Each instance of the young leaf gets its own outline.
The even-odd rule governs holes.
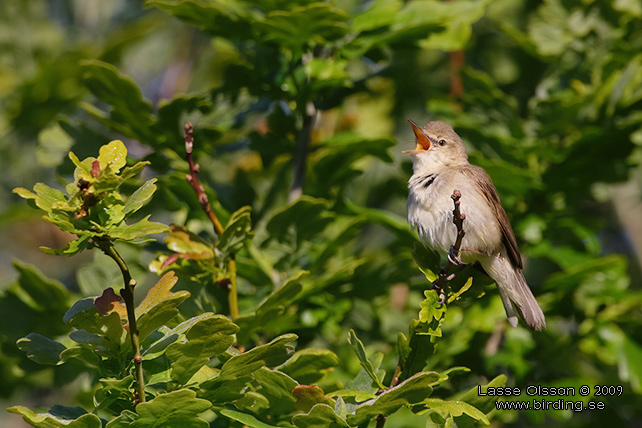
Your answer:
[[[100,147],[99,151],[99,155],[97,159],[99,162],[100,170],[102,171],[109,165],[113,171],[118,172],[122,167],[126,165],[127,149],[121,140],[114,140],[107,144]]]
[[[379,388],[384,389],[386,388],[376,374],[374,368],[369,360],[368,361],[363,343],[358,339],[355,332],[351,329],[349,333],[348,341],[352,346],[354,351],[358,358],[361,365],[366,372],[371,378],[378,386]]]
[[[140,209],[152,196],[156,190],[156,185],[154,184],[157,180],[155,178],[147,181],[130,196],[125,203],[123,207],[123,214],[126,216]]]
[[[145,218],[131,225],[127,225],[124,223],[116,227],[110,228],[108,231],[108,235],[113,239],[118,239],[126,241],[133,241],[136,239],[143,238],[151,234],[164,233],[168,232],[169,228],[164,224],[153,222],[149,222],[148,219],[151,216],[146,216]]]
[[[169,271],[150,289],[146,297],[136,309],[136,316],[138,320],[138,327],[141,341],[145,339],[148,335],[174,317],[178,314],[177,306],[190,296],[190,292],[182,290],[172,294],[171,290],[178,280],[173,271]]]
[[[91,413],[87,413],[72,421],[54,416],[49,413],[35,413],[29,409],[22,406],[14,406],[7,409],[9,412],[22,415],[24,420],[34,427],[39,428],[101,428],[102,425],[99,417]]]

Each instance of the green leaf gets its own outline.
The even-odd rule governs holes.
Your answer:
[[[131,402],[132,394],[131,390],[134,380],[133,375],[128,375],[121,379],[109,378],[104,378],[99,380],[100,386],[96,391],[94,395],[94,402],[97,403],[96,407],[96,411],[108,408],[117,402],[123,403],[123,405],[128,406]],[[134,420],[137,416],[132,412],[130,420]]]
[[[314,198],[305,195],[296,201],[276,212],[268,222],[266,227],[270,237],[276,239],[281,242],[287,241],[293,234],[298,244],[313,237],[322,232],[325,227],[332,222],[333,216],[327,210],[328,204],[327,200]]]
[[[263,367],[253,373],[256,381],[263,388],[260,393],[268,394],[276,398],[281,402],[286,401],[294,402],[295,400],[292,394],[293,389],[298,386],[297,382],[288,375],[277,370],[274,370]]]
[[[17,194],[21,197],[25,199],[36,199],[37,195],[29,190],[21,187],[17,187],[12,190],[12,192]]]
[[[469,289],[472,285],[473,281],[473,277],[469,277],[464,284],[458,291],[452,294],[448,297],[447,303],[449,304],[459,299],[463,293]]]
[[[76,359],[82,362],[87,367],[93,369],[99,369],[101,364],[101,358],[92,350],[85,346],[77,346],[68,348],[60,353],[60,359],[63,363],[68,361],[71,359]]]
[[[431,290],[425,290],[424,294],[426,298],[420,304],[421,309],[419,313],[419,319],[420,323],[415,327],[415,332],[419,334],[426,334],[437,337],[441,337],[441,326],[445,318],[445,314],[447,309],[446,305],[440,302],[440,298],[438,292],[435,290],[429,289]],[[472,279],[470,281],[472,284]]]
[[[246,40],[249,35],[253,34],[251,26],[259,14],[251,5],[244,2],[235,1],[223,2],[202,2],[195,0],[148,0],[145,5],[155,7],[173,15],[187,23],[198,26],[208,34],[221,36],[230,39],[239,39]]]
[[[279,317],[284,313],[286,309],[292,305],[301,294],[303,287],[301,283],[301,278],[307,275],[308,271],[301,271],[292,276],[280,287],[261,302],[254,313],[238,317],[236,321],[241,330],[239,333],[239,339],[242,343],[249,334],[259,331],[268,331],[271,325],[279,321]]]
[[[348,414],[347,420],[350,425],[358,425],[364,423],[379,414],[389,415],[395,412],[404,406],[408,406],[417,404],[425,400],[431,395],[433,389],[431,384],[439,378],[439,374],[432,372],[423,372],[417,374],[398,385],[380,394],[376,399],[368,401],[359,405],[356,409],[354,415]]]
[[[474,387],[457,399],[464,402],[465,402],[487,414],[496,409],[495,404],[498,398],[497,396],[481,395],[479,393],[479,388],[485,395],[489,387],[497,388],[506,386],[507,377],[504,375],[499,375],[488,383],[479,387]]]
[[[354,351],[358,358],[361,365],[366,372],[377,385],[382,389],[386,388],[379,377],[375,374],[375,370],[371,362],[367,358],[364,346],[360,339],[357,337],[355,332],[351,329],[349,333],[348,340],[352,346]]]
[[[57,202],[65,202],[66,200],[64,193],[56,189],[50,187],[42,183],[37,183],[34,187],[35,193],[20,187],[13,189],[13,192],[26,199],[31,199],[35,200],[36,206],[49,213],[52,211],[53,204]]]
[[[306,45],[319,44],[338,39],[347,33],[348,29],[347,22],[348,16],[344,11],[324,2],[315,2],[308,5],[296,7],[288,11],[278,11],[270,12],[263,21],[257,22],[256,26],[264,33],[265,40],[276,42],[280,45],[295,51],[303,50]]]
[[[171,376],[173,380],[182,385],[186,385],[192,376],[214,356],[221,354],[234,343],[234,334],[238,331],[238,327],[231,322],[228,318],[222,315],[214,315],[203,319],[191,326],[186,334],[187,343],[175,343],[169,346],[166,353],[167,357],[173,361]]]
[[[352,29],[357,32],[370,31],[378,29],[382,27],[386,27],[393,23],[399,10],[403,5],[402,0],[375,0],[370,4],[368,8],[361,13],[353,17],[352,24]]]
[[[106,120],[94,109],[87,109],[98,120],[115,129],[124,135],[144,141],[151,142],[156,141],[151,127],[156,121],[152,111],[152,107],[150,103],[144,100],[140,89],[133,79],[121,74],[113,65],[96,60],[86,60],[81,62],[82,81],[89,90],[97,97],[111,106],[110,119]],[[101,162],[101,171],[104,166]],[[118,161],[116,165],[123,162]]]
[[[429,398],[420,403],[427,407],[427,410],[423,410],[417,413],[420,414],[424,414],[430,412],[437,412],[444,418],[461,416],[465,414],[476,420],[484,422],[487,426],[490,423],[485,414],[478,409],[463,401],[449,401],[433,398]]]
[[[410,339],[407,345],[410,349],[404,348],[404,353],[408,353],[406,359],[402,361],[402,371],[399,379],[406,379],[415,374],[423,370],[426,365],[427,360],[434,354],[436,346],[432,341],[434,336],[423,334],[418,334],[417,329],[421,329],[425,325],[416,320],[412,320],[409,326],[409,331]]]
[[[258,346],[241,354],[231,357],[222,367],[220,377],[229,379],[248,375],[254,372],[263,366],[272,367],[278,366],[291,357],[294,352],[294,347],[288,343],[297,339],[296,334],[285,334],[274,339],[267,344]]]
[[[303,428],[329,428],[350,427],[342,417],[338,415],[332,407],[327,404],[320,403],[313,406],[309,412],[310,413],[295,415],[292,419],[292,421],[296,427]]]
[[[136,412],[139,418],[130,425],[131,428],[145,428],[160,427],[164,426],[168,427],[177,426],[189,428],[205,428],[209,427],[209,423],[197,416],[211,407],[210,402],[196,397],[196,392],[188,389],[182,389],[159,395],[152,400],[147,402],[136,405]]]
[[[190,296],[190,292],[182,290],[172,294],[171,290],[178,280],[173,271],[169,271],[150,289],[146,297],[136,309],[136,314],[140,338],[142,342],[148,335],[174,317],[178,314],[177,306]]]
[[[14,406],[7,409],[9,412],[22,415],[24,420],[32,426],[38,428],[101,428],[101,421],[99,417],[90,413],[85,414],[74,420],[69,420],[57,417],[47,413],[35,413],[29,409],[22,406]]]
[[[251,238],[251,219],[250,214],[251,210],[251,206],[245,206],[233,213],[230,218],[225,229],[220,238],[217,248],[225,254],[234,253],[238,252],[244,244],[246,240]]]
[[[43,246],[38,248],[42,251],[47,254],[54,255],[65,255],[69,256],[77,254],[85,250],[93,247],[93,243],[90,242],[92,236],[88,235],[84,235],[77,239],[68,242],[65,247],[58,249],[53,249]]]
[[[277,426],[264,423],[252,415],[234,410],[228,409],[224,409],[219,412],[225,416],[236,421],[241,422],[245,426],[252,428],[277,428]]]
[[[80,330],[84,330],[108,339],[114,344],[118,346],[122,345],[126,337],[125,331],[121,322],[121,316],[116,312],[112,312],[107,315],[100,315],[94,305],[94,298],[85,298],[75,303],[63,317],[63,321]]]
[[[100,147],[99,151],[99,155],[97,159],[99,162],[101,172],[109,165],[113,171],[118,172],[122,167],[126,165],[127,150],[123,142],[119,140],[114,140],[107,144]]]
[[[303,349],[295,353],[293,357],[280,366],[279,370],[287,374],[302,384],[314,384],[324,377],[331,368],[336,367],[339,363],[339,359],[336,354],[328,350],[320,349]]]
[[[441,268],[440,263],[441,258],[438,252],[426,247],[422,242],[415,242],[413,246],[412,257],[414,261],[425,276],[428,281],[432,282],[438,278],[435,272],[439,272],[440,268]]]
[[[248,385],[253,379],[252,375],[235,378],[223,378],[217,377],[201,383],[200,387],[202,391],[201,396],[214,404],[218,404],[229,403],[241,399],[245,396],[245,391]]]
[[[18,281],[19,289],[13,289],[22,301],[31,308],[38,311],[54,311],[59,313],[65,310],[64,308],[68,307],[71,295],[64,285],[58,281],[48,278],[38,269],[34,266],[16,260],[12,260],[12,264],[19,275]]]
[[[148,221],[149,215],[141,220],[131,225],[127,225],[124,223],[117,227],[109,228],[108,231],[109,236],[114,239],[118,239],[126,241],[132,241],[136,239],[143,238],[151,234],[164,233],[169,231],[169,227],[161,223],[151,222]]]
[[[156,185],[154,184],[157,180],[155,178],[147,181],[130,196],[123,207],[123,214],[126,216],[140,209],[152,196],[156,190]]]
[[[355,390],[362,391],[368,394],[374,393],[379,390],[378,384],[374,382],[366,369],[362,367],[356,377],[345,384],[345,390]],[[368,360],[372,366],[378,378],[381,378],[385,377],[385,371],[379,369],[383,360],[383,354],[379,352],[375,352]]]
[[[375,157],[385,162],[393,162],[389,150],[397,143],[391,138],[366,139],[356,133],[340,133],[323,143],[321,147],[315,151],[311,161],[314,174],[317,178],[320,195],[322,189],[327,189],[332,186],[344,183],[362,169],[355,166],[363,164],[362,159],[368,157]]]
[[[27,357],[40,364],[56,365],[61,364],[60,355],[66,348],[65,346],[55,341],[36,333],[31,333],[24,337],[18,340],[16,344],[19,349],[27,353]]]
[[[345,198],[344,202],[349,212],[365,217],[369,222],[384,227],[401,239],[408,242],[416,242],[417,238],[416,234],[411,229],[408,222],[405,218],[395,214],[376,209],[363,207],[356,204]]]

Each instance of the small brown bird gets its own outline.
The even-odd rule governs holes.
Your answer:
[[[408,220],[417,231],[422,241],[432,248],[447,254],[455,241],[457,230],[452,221],[452,194],[455,189],[461,191],[460,209],[466,216],[464,225],[465,235],[462,242],[460,259],[465,263],[479,262],[485,271],[496,283],[510,324],[516,328],[519,315],[533,330],[540,330],[546,326],[544,315],[525,280],[522,271],[523,265],[515,237],[505,211],[501,205],[497,192],[490,178],[482,168],[470,164],[462,140],[449,124],[439,121],[431,121],[421,128],[409,120],[417,140],[416,149],[403,152],[413,155],[413,174],[409,181],[409,196],[407,204]]]

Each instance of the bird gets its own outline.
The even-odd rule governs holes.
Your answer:
[[[463,141],[450,125],[441,121],[431,121],[421,128],[408,118],[416,139],[416,149],[402,152],[412,155],[413,173],[408,183],[409,193],[407,204],[407,215],[409,223],[417,232],[421,241],[429,247],[439,252],[452,255],[452,247],[457,237],[457,229],[452,220],[453,192],[458,189],[461,194],[460,211],[465,214],[464,235],[459,254],[455,254],[455,262],[465,264],[478,262],[489,277],[495,281],[510,325],[516,327],[520,317],[532,330],[542,330],[546,325],[544,314],[528,285],[523,274],[523,261],[508,217],[500,202],[495,186],[483,168],[470,164]]]

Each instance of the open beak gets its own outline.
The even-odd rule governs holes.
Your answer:
[[[417,141],[416,150],[406,150],[402,152],[402,153],[415,155],[426,151],[431,149],[431,143],[429,139],[425,134],[411,119],[407,119],[411,126],[415,135]]]

